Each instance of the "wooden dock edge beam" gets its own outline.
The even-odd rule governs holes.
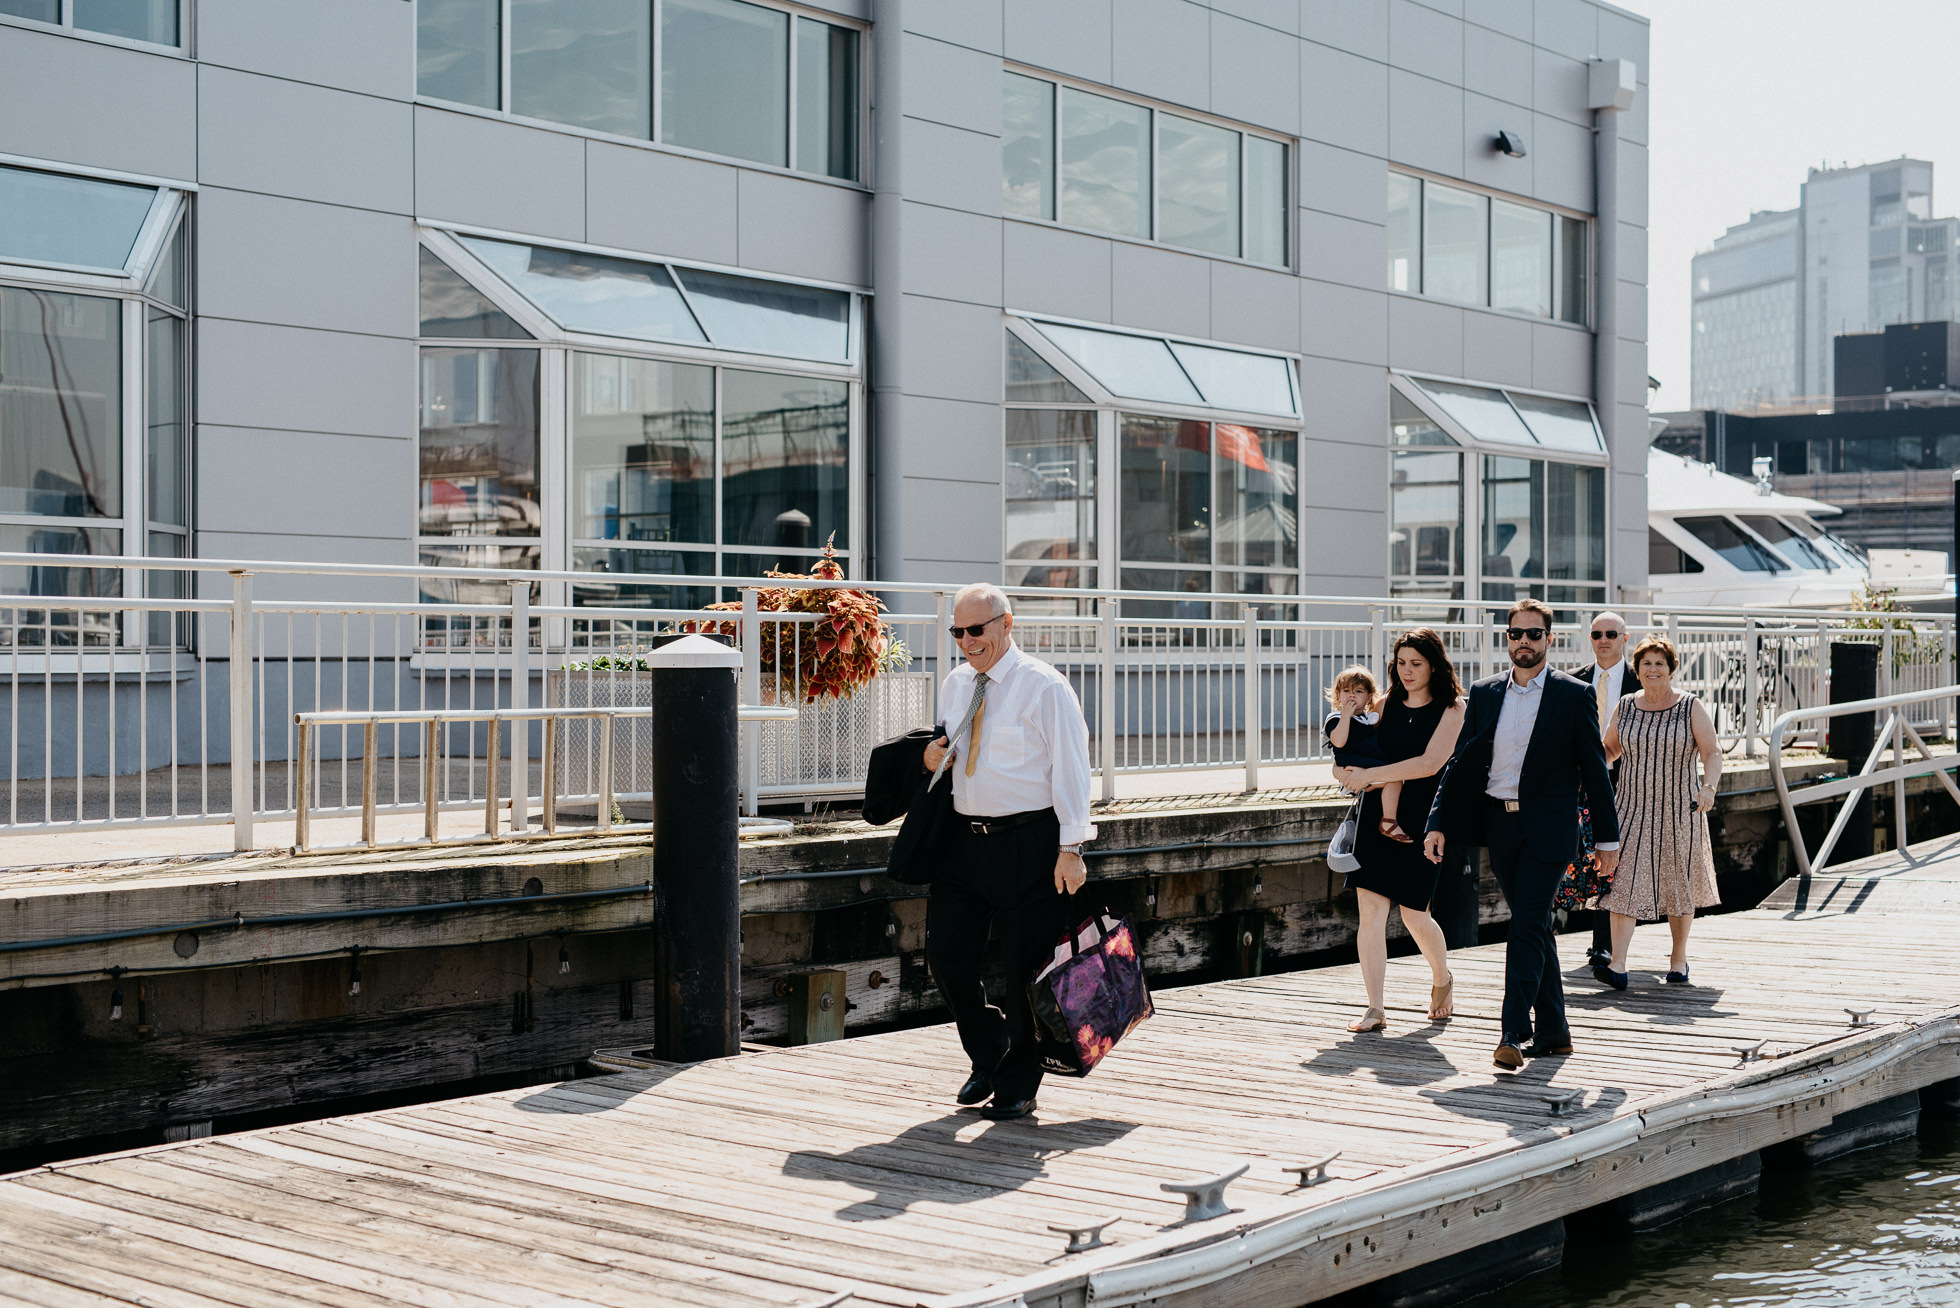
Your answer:
[[[1960,1007],[1922,1020],[1864,1031],[1780,1059],[1753,1063],[1726,1078],[1659,1097],[1622,1116],[1574,1131],[1549,1124],[1528,1143],[1501,1141],[1383,1179],[1318,1187],[1314,1197],[1261,1213],[1235,1214],[1095,1253],[1070,1264],[973,1293],[920,1299],[921,1308],[1036,1308],[1092,1302],[1100,1308],[1144,1303],[1179,1308],[1232,1303],[1237,1308],[1292,1308],[1488,1242],[1818,1129],[1839,1113],[1960,1076]]]

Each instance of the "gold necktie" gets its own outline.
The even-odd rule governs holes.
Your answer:
[[[1614,703],[1609,687],[1613,674],[1607,670],[1596,666],[1595,671],[1595,688],[1599,727],[1602,737],[1610,722]]]
[[[967,747],[965,766],[965,776],[970,777],[974,776],[984,714],[984,703],[982,703],[976,712],[972,722]]]

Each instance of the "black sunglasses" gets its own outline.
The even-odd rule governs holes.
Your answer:
[[[1520,641],[1524,640],[1537,641],[1545,638],[1550,628],[1542,626],[1530,627],[1507,627],[1506,632],[1507,637],[1513,641]]]
[[[1006,614],[997,614],[980,624],[962,627],[955,625],[948,628],[952,637],[957,640],[970,636],[977,638],[983,634],[986,626]]]
[[[1595,629],[1590,633],[1593,641],[1623,638],[1626,632],[1607,631]]]

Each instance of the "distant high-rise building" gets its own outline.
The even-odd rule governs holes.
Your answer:
[[[1694,407],[1732,410],[1808,396],[1828,396],[1834,393],[1834,338],[1840,334],[1883,330],[1888,324],[1960,318],[1952,281],[1960,219],[1932,219],[1932,163],[1903,158],[1880,164],[1810,171],[1794,210],[1758,213],[1727,232],[1693,260],[1691,389]]]

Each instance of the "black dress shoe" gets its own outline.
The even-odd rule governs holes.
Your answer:
[[[1596,969],[1610,962],[1611,955],[1609,950],[1595,949],[1588,950],[1587,961],[1588,965]]]
[[[956,1103],[962,1106],[971,1106],[982,1103],[993,1096],[993,1088],[990,1076],[980,1072],[974,1072],[961,1087],[956,1096]]]
[[[1615,988],[1626,988],[1622,986],[1615,986],[1613,978],[1615,974],[1610,967],[1610,955],[1604,958],[1596,958],[1590,961],[1590,970],[1593,976],[1600,984]]]
[[[1560,1056],[1573,1054],[1573,1047],[1568,1036],[1555,1040],[1535,1039],[1523,1047],[1522,1052],[1526,1058],[1535,1058],[1545,1056]]]
[[[1037,1106],[1035,1097],[1031,1095],[1021,1099],[1003,1102],[999,1098],[980,1110],[981,1116],[989,1120],[1009,1120],[1032,1116]]]

